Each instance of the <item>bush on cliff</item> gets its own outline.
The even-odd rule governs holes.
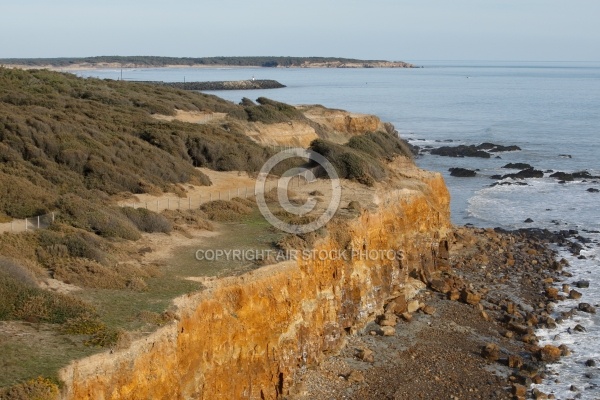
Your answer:
[[[300,110],[293,106],[263,97],[259,97],[257,100],[258,105],[249,105],[244,108],[248,116],[248,120],[254,122],[261,122],[269,124],[273,123],[290,122],[296,120],[304,120],[306,119]]]

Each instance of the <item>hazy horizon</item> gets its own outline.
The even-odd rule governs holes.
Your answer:
[[[191,0],[181,0],[169,3],[153,0],[141,4],[128,0],[108,0],[100,4],[88,1],[60,0],[49,3],[38,0],[5,4],[0,19],[0,58],[34,58],[85,57],[105,55],[140,55],[184,57],[239,56],[316,56],[413,61],[421,60],[482,61],[571,61],[600,62],[600,25],[595,21],[600,13],[600,3],[596,0],[580,0],[575,3],[568,3],[561,0],[487,0],[457,0],[451,3],[443,0],[417,1],[380,0],[369,3],[351,0],[345,2],[309,0],[285,3],[272,0],[249,2],[234,0],[195,2]]]

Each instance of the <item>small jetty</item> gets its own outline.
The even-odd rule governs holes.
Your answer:
[[[173,82],[151,81],[141,81],[144,83],[162,85],[185,90],[211,91],[224,90],[243,90],[266,89],[271,89],[284,88],[286,86],[274,80],[258,80],[253,79],[249,80],[227,81],[186,82]]]

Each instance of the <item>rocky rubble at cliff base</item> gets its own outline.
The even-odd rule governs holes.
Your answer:
[[[303,371],[288,398],[295,400],[317,398],[340,399],[420,399],[443,398],[495,399],[554,398],[552,394],[545,394],[529,387],[548,377],[544,365],[571,353],[567,346],[538,346],[535,329],[554,326],[577,312],[592,312],[593,305],[581,305],[569,313],[552,316],[555,302],[578,294],[571,287],[586,290],[586,282],[569,282],[568,264],[565,259],[557,262],[548,242],[565,243],[571,235],[531,229],[512,232],[469,228],[456,228],[449,267],[429,278],[428,287],[408,302],[391,299],[380,316],[359,333],[348,336],[348,343],[339,354],[329,357],[316,369]],[[562,292],[554,286],[563,281]]]

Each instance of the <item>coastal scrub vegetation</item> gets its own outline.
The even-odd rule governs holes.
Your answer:
[[[185,232],[185,226],[212,230],[211,221],[229,221],[252,217],[256,206],[244,198],[206,203],[198,210],[153,212],[145,209],[117,206],[114,199],[145,193],[182,192],[181,184],[211,185],[209,178],[195,167],[204,167],[215,170],[257,172],[274,151],[251,140],[243,131],[249,122],[288,123],[300,120],[311,124],[321,133],[325,128],[309,120],[295,107],[262,97],[254,102],[246,99],[239,105],[205,94],[140,83],[78,78],[73,75],[42,70],[0,69],[0,221],[30,217],[54,211],[56,218],[48,228],[21,234],[0,234],[0,321],[19,321],[32,324],[44,324],[60,334],[85,336],[74,340],[89,346],[112,346],[128,338],[120,327],[132,323],[131,308],[159,325],[168,320],[160,317],[173,297],[199,288],[199,284],[165,273],[159,266],[136,263],[136,258],[146,250],[134,246],[145,233]],[[386,177],[385,161],[397,155],[408,155],[405,145],[393,132],[376,132],[354,137],[343,146],[320,138],[310,147],[330,159],[342,177],[369,184]],[[178,110],[227,114],[226,118],[215,123],[197,124],[156,119],[153,114],[175,115]],[[64,289],[61,293],[44,289],[39,282],[51,278]],[[29,381],[33,390],[44,389],[45,381]],[[299,161],[291,160],[278,166],[282,171]],[[19,393],[30,386],[13,388]],[[19,383],[38,375],[27,375]],[[2,384],[18,382],[6,378]]]
[[[25,71],[14,69],[0,69],[0,216],[22,218],[60,209],[64,196],[74,194],[102,208],[98,201],[119,193],[153,193],[173,190],[174,185],[186,182],[209,185],[210,179],[193,167],[206,167],[218,170],[234,170],[257,171],[269,155],[269,151],[249,139],[235,120],[248,121],[246,108],[213,96],[142,84],[78,78],[72,75],[41,70]],[[226,113],[234,123],[212,124],[192,124],[175,121],[169,122],[156,120],[151,114],[174,115],[176,110]]]
[[[383,180],[387,175],[387,168],[384,161],[390,161],[397,156],[412,158],[412,154],[406,143],[393,133],[380,131],[352,137],[346,144],[340,145],[324,139],[315,139],[309,147],[314,151],[322,155],[330,161],[335,168],[340,178],[355,180],[363,184],[371,186],[374,182]]]

